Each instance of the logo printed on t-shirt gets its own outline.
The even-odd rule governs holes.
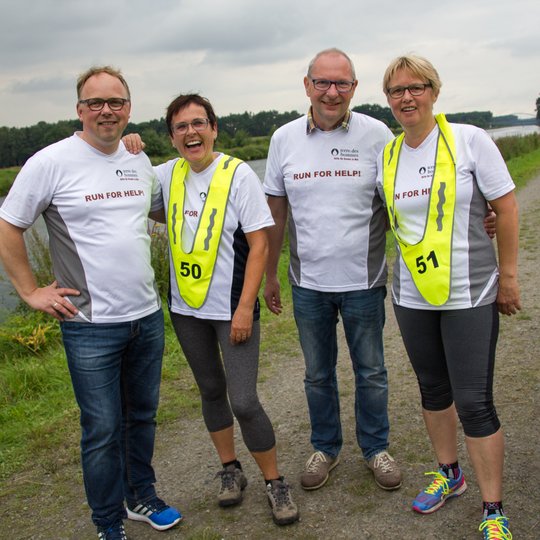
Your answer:
[[[434,171],[434,165],[430,165],[428,166],[421,166],[418,171],[419,174],[421,179],[430,179],[433,177]]]
[[[359,161],[359,153],[358,149],[343,148],[337,149],[339,148],[331,148],[331,154],[335,160],[348,161]]]
[[[116,176],[121,180],[140,181],[139,175],[136,169],[126,169],[122,170],[117,168],[116,172]]]

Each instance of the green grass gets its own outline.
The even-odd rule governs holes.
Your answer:
[[[540,147],[528,153],[512,158],[506,162],[511,175],[518,189],[526,184],[526,182],[535,176],[540,173]]]
[[[41,461],[46,471],[51,469],[48,456],[51,452],[57,456],[66,440],[73,440],[73,434],[78,432],[78,424],[70,379],[65,364],[63,350],[58,343],[49,349],[46,355],[23,355],[13,358],[1,358],[0,363],[0,479],[22,468],[30,461]]]
[[[0,169],[0,196],[6,196],[14,180],[20,169],[20,167],[11,167],[9,168],[4,168]]]

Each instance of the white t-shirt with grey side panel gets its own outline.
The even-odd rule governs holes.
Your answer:
[[[173,264],[170,258],[171,280],[170,308],[173,312],[203,319],[220,320],[231,320],[238,303],[242,290],[249,247],[244,235],[274,225],[270,210],[266,201],[260,180],[252,169],[245,163],[241,163],[236,170],[232,183],[216,262],[206,300],[198,310],[189,306],[181,298],[176,280],[172,272]],[[199,173],[189,170],[185,182],[186,188],[183,212],[184,223],[182,237],[182,245],[187,251],[192,246],[208,189],[222,154],[219,155],[208,168]],[[170,196],[170,185],[174,166],[179,159],[174,159],[154,168],[162,188],[165,207],[167,212]],[[255,312],[255,320],[259,314],[259,306],[257,301]]]
[[[0,217],[18,227],[28,229],[42,213],[47,227],[54,274],[59,286],[78,289],[82,295],[68,298],[80,311],[72,321],[98,323],[116,323],[140,319],[157,311],[161,305],[150,261],[150,237],[148,231],[148,212],[162,205],[159,186],[150,162],[146,155],[133,156],[126,151],[122,143],[116,152],[110,155],[101,153],[75,134],[70,137],[43,149],[30,158],[19,173],[0,211]]]
[[[386,216],[375,182],[377,156],[393,136],[383,123],[365,115],[352,112],[348,131],[341,126],[332,131],[313,130],[310,134],[306,133],[307,115],[295,120],[278,129],[272,136],[266,170],[264,188],[267,195],[287,197],[289,205],[290,281],[293,285],[324,292],[343,292],[368,289],[386,284],[385,234]]]
[[[457,159],[456,180],[456,197],[452,244],[451,283],[449,300],[442,306],[434,306],[425,301],[416,288],[411,275],[399,253],[395,261],[392,295],[395,304],[414,309],[464,309],[489,304],[495,301],[498,287],[498,269],[493,243],[485,231],[483,221],[487,211],[487,201],[496,199],[512,191],[515,187],[504,161],[495,144],[485,131],[471,125],[450,124],[455,138]],[[418,148],[412,148],[403,143],[399,159],[395,190],[395,206],[400,218],[399,228],[403,238],[413,244],[422,238],[425,226],[438,139],[438,127],[435,127]],[[382,172],[378,173],[377,183],[382,196]],[[379,156],[379,172],[382,165],[382,156]]]

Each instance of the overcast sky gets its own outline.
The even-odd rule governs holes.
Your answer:
[[[429,58],[438,70],[444,85],[435,112],[490,110],[496,115],[512,113],[535,114],[535,102],[540,92],[540,0],[455,0],[451,2],[428,0],[389,1],[385,0],[128,0],[0,0],[0,126],[29,126],[41,121],[53,122],[75,118],[75,79],[91,64],[109,64],[121,68],[132,90],[132,122],[161,118],[168,103],[178,94],[196,90],[211,100],[218,115],[266,110],[306,112],[308,105],[302,82],[309,60],[321,49],[336,46],[348,52],[355,63],[359,84],[352,104],[374,103],[387,105],[380,84],[386,65],[397,56],[411,51]]]

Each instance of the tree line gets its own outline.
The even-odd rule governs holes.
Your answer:
[[[80,120],[65,120],[54,123],[41,122],[29,127],[18,128],[0,127],[0,167],[22,166],[27,159],[42,148],[69,136],[81,128]],[[279,127],[303,115],[295,110],[281,113],[275,110],[269,110],[256,113],[246,112],[239,114],[230,114],[219,118],[219,134],[216,147],[223,149],[241,148],[253,144],[253,140],[259,137],[267,138]],[[170,142],[164,118],[128,125],[125,133],[139,133],[146,144],[146,152],[151,156],[162,157],[174,154]],[[514,114],[495,118],[490,111],[474,111],[465,113],[447,114],[448,121],[472,124],[485,129],[531,122],[519,120]],[[390,108],[374,104],[363,104],[353,108],[354,111],[366,114],[382,121],[392,129],[397,129],[398,125],[392,115]]]

